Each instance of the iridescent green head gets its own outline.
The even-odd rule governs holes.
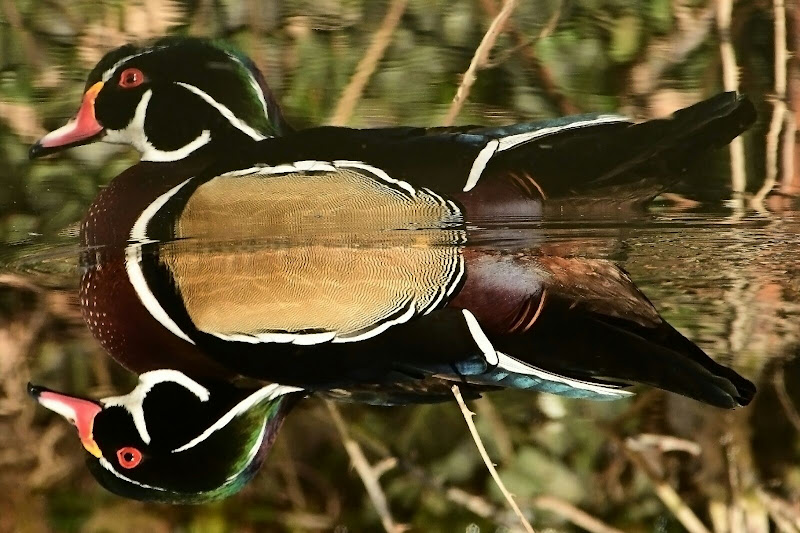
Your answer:
[[[36,157],[72,146],[98,141],[131,145],[141,152],[143,161],[173,161],[181,159],[201,149],[216,148],[220,150],[284,133],[289,129],[271,92],[253,61],[223,45],[202,39],[173,37],[159,40],[146,47],[126,45],[106,54],[89,75],[80,109],[72,121],[44,137],[31,148],[31,157]]]
[[[87,464],[94,477],[109,491],[132,499],[173,503],[200,503],[225,497],[238,491],[252,478],[264,460],[282,422],[298,396],[299,389],[273,384],[257,389],[242,389],[226,383],[202,384],[175,370],[157,370],[141,374],[137,388],[128,394],[92,401],[30,385],[29,391],[41,405],[60,414],[74,424],[87,454]]]

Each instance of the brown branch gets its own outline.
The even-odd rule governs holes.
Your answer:
[[[477,78],[477,70],[486,63],[488,56],[504,26],[506,21],[516,7],[518,0],[506,0],[501,10],[493,20],[480,43],[476,49],[470,64],[462,79],[448,112],[442,124],[446,126],[452,125],[462,108],[465,101],[469,95],[472,87]]]
[[[567,98],[556,82],[551,72],[537,57],[533,46],[540,40],[547,37],[555,29],[560,18],[563,5],[563,0],[558,5],[538,36],[532,40],[517,28],[512,19],[507,20],[505,30],[516,42],[515,49],[521,50],[521,57],[532,74],[534,81],[542,91],[544,96],[560,114],[568,115],[580,113],[580,109]],[[492,17],[497,17],[498,10],[494,0],[481,0],[481,4],[485,12]]]
[[[483,460],[493,479],[512,509],[519,519],[521,524],[528,533],[534,533],[534,530],[519,508],[510,492],[507,489],[502,481],[483,444],[473,420],[474,413],[470,411],[462,397],[458,385],[454,385],[450,388],[461,410],[473,439]]]
[[[346,451],[354,468],[361,479],[372,503],[381,520],[384,530],[388,533],[399,533],[405,530],[404,526],[396,524],[392,517],[386,497],[379,483],[379,472],[369,463],[360,446],[355,440],[351,438],[341,415],[335,404],[329,401],[325,401]]]
[[[563,499],[557,497],[545,495],[534,499],[534,505],[540,509],[548,511],[559,515],[578,527],[591,533],[622,533],[622,531],[606,524],[600,520]]]
[[[668,509],[689,533],[711,533],[708,529],[680,496],[675,489],[658,474],[647,460],[623,439],[609,426],[599,425],[599,427],[616,445],[634,466],[644,474],[650,481],[657,496]]]
[[[777,181],[779,150],[779,137],[784,125],[787,112],[786,98],[787,88],[787,64],[789,55],[787,50],[786,29],[786,13],[784,0],[773,0],[774,28],[774,81],[775,99],[773,103],[773,112],[766,140],[766,176],[762,186],[752,199],[752,205],[757,209],[764,209],[763,202],[766,197],[773,189]]]
[[[733,4],[732,0],[716,0],[717,6],[717,26],[720,37],[719,45],[722,62],[723,82],[725,91],[737,91],[739,86],[738,71],[734,49],[731,40],[731,21]],[[741,198],[736,198],[744,193],[746,186],[745,158],[743,141],[741,137],[736,137],[730,144],[731,174],[731,185],[736,200],[741,203]]]
[[[357,66],[354,74],[345,88],[329,121],[333,125],[341,126],[348,122],[367,84],[389,44],[392,36],[407,6],[407,0],[393,0],[389,7],[379,28],[375,33],[367,50]]]

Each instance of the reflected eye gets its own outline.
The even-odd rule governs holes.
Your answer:
[[[133,447],[124,447],[119,449],[116,453],[119,464],[124,468],[131,469],[137,466],[142,461],[142,453],[137,449]]]
[[[128,68],[121,73],[119,82],[119,86],[127,89],[136,87],[140,85],[144,82],[144,75],[141,70],[134,68]]]

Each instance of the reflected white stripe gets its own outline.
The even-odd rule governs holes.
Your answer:
[[[182,446],[173,450],[172,453],[178,453],[190,449],[206,439],[212,434],[225,426],[229,423],[237,416],[245,412],[255,405],[263,401],[271,401],[278,397],[289,393],[302,391],[303,389],[295,387],[282,385],[276,383],[272,383],[260,389],[243,400],[224,415],[199,435]]]
[[[534,376],[547,381],[562,383],[577,389],[586,390],[602,395],[620,398],[633,395],[632,392],[612,386],[607,386],[574,379],[548,372],[538,368],[528,365],[517,359],[498,351],[499,361],[497,368],[518,374],[529,375]]]
[[[193,340],[181,330],[177,324],[170,318],[148,286],[141,268],[141,244],[134,244],[126,247],[125,254],[125,266],[128,277],[139,299],[153,318],[175,335],[192,344],[196,344]]]

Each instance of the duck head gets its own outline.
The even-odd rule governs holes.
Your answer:
[[[165,38],[145,47],[126,45],[107,53],[89,75],[80,107],[75,117],[64,126],[46,135],[30,148],[30,157],[34,158],[67,148],[97,141],[131,145],[139,151],[144,161],[177,161],[201,149],[215,147],[220,150],[280,134],[288,130],[279,108],[261,74],[250,60],[234,51],[209,41],[190,38]]]
[[[133,499],[171,503],[200,503],[225,497],[238,491],[252,478],[264,460],[282,422],[299,396],[297,388],[271,384],[258,389],[241,389],[226,383],[204,385],[175,370],[157,370],[141,374],[136,388],[128,394],[95,401],[60,393],[29,384],[29,393],[43,406],[61,415],[77,427],[79,437],[86,451],[88,468],[103,487],[116,494]]]

